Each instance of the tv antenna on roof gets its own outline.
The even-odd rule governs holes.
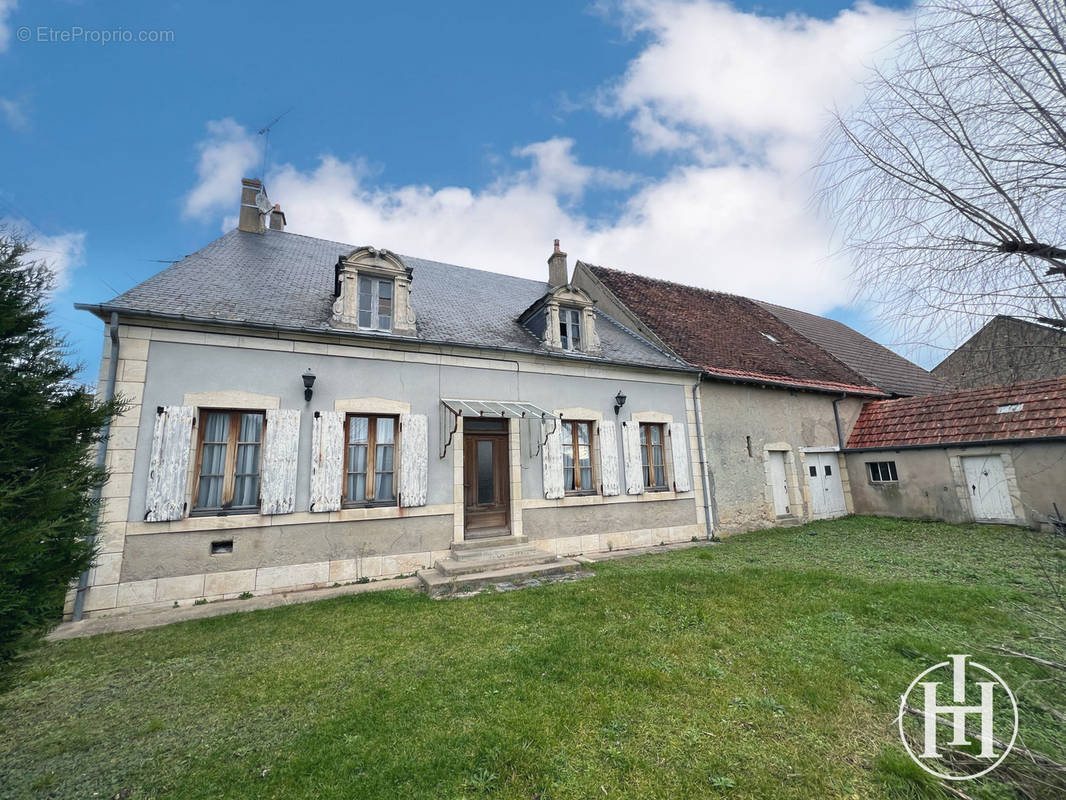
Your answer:
[[[272,121],[258,130],[256,134],[264,137],[264,146],[262,162],[260,174],[260,179],[264,175],[269,152],[269,142],[271,129],[276,124],[284,117],[294,109],[290,107],[272,120]]]

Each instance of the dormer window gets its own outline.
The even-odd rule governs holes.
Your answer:
[[[559,311],[560,327],[560,342],[563,350],[582,351],[582,329],[581,322],[582,312],[578,309],[561,307]]]
[[[358,292],[358,327],[363,329],[387,331],[392,330],[393,304],[393,280],[360,276]]]
[[[417,334],[414,309],[411,303],[412,271],[399,257],[387,250],[363,247],[338,260],[335,271],[334,301],[330,323],[333,327],[387,333],[395,335],[412,336]]]

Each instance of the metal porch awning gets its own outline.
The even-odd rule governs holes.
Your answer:
[[[532,455],[538,454],[543,444],[540,435],[532,436],[533,425],[552,420],[556,424],[544,435],[544,442],[554,429],[560,417],[532,403],[521,401],[503,401],[441,398],[440,417],[440,439],[442,446],[440,458],[444,458],[457,430],[459,417],[469,417],[507,419],[518,419],[527,424],[530,434],[531,450],[534,442],[538,445]]]

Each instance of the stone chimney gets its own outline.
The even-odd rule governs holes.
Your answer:
[[[550,286],[555,287],[566,286],[569,282],[568,277],[567,254],[560,249],[560,243],[558,239],[554,239],[554,251],[548,260],[549,270],[549,275],[548,282]]]
[[[280,209],[280,205],[275,204],[270,214],[270,221],[269,226],[271,230],[285,231],[286,219],[284,212]]]
[[[264,216],[257,207],[256,198],[260,192],[266,193],[261,180],[246,178],[242,181],[242,189],[238,229],[244,231],[256,233],[263,233],[265,229]]]

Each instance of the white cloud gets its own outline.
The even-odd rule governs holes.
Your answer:
[[[55,291],[61,291],[69,285],[70,273],[85,262],[86,232],[70,232],[49,236],[41,233],[25,219],[10,216],[0,218],[0,230],[7,230],[19,234],[30,243],[30,249],[27,255],[28,260],[47,262],[55,274]]]
[[[900,30],[907,16],[863,2],[827,21],[794,14],[783,17],[767,17],[739,11],[726,3],[671,0],[631,0],[623,4],[630,31],[650,36],[650,42],[628,67],[623,77],[603,94],[603,108],[619,114],[633,114],[633,128],[639,144],[651,149],[688,149],[712,156],[721,149],[758,157],[768,141],[785,138],[808,140],[818,137],[826,122],[826,112],[835,104],[847,103],[861,91],[856,80]]]
[[[18,4],[18,0],[0,0],[0,52],[4,52],[8,48],[11,37],[11,30],[9,17],[15,10]]]
[[[851,102],[864,69],[896,35],[905,16],[864,3],[824,21],[795,15],[779,19],[743,13],[721,3],[632,0],[614,8],[627,29],[646,38],[646,44],[619,79],[600,93],[599,111],[628,121],[637,151],[666,151],[677,164],[660,177],[642,179],[584,163],[576,155],[582,144],[563,137],[527,144],[512,153],[521,163],[486,187],[377,186],[365,164],[324,156],[313,170],[284,165],[265,177],[272,200],[284,207],[292,231],[542,279],[552,239],[557,237],[574,258],[822,312],[849,300],[848,263],[829,254],[830,233],[811,208],[810,172],[829,107]],[[200,149],[199,182],[187,198],[186,213],[198,216],[235,212],[239,178],[256,163],[255,137],[231,120],[209,123],[209,136]],[[582,209],[582,197],[595,186],[626,192],[620,210],[611,219],[596,219]]]
[[[196,167],[198,182],[185,199],[184,214],[188,217],[206,218],[220,211],[235,211],[240,194],[240,179],[251,175],[253,168],[259,163],[259,149],[255,140],[248,132],[231,118],[207,122],[207,136],[198,146],[200,156]]]
[[[29,125],[29,119],[24,102],[18,101],[8,98],[0,97],[0,112],[9,128],[18,131],[26,130]]]

